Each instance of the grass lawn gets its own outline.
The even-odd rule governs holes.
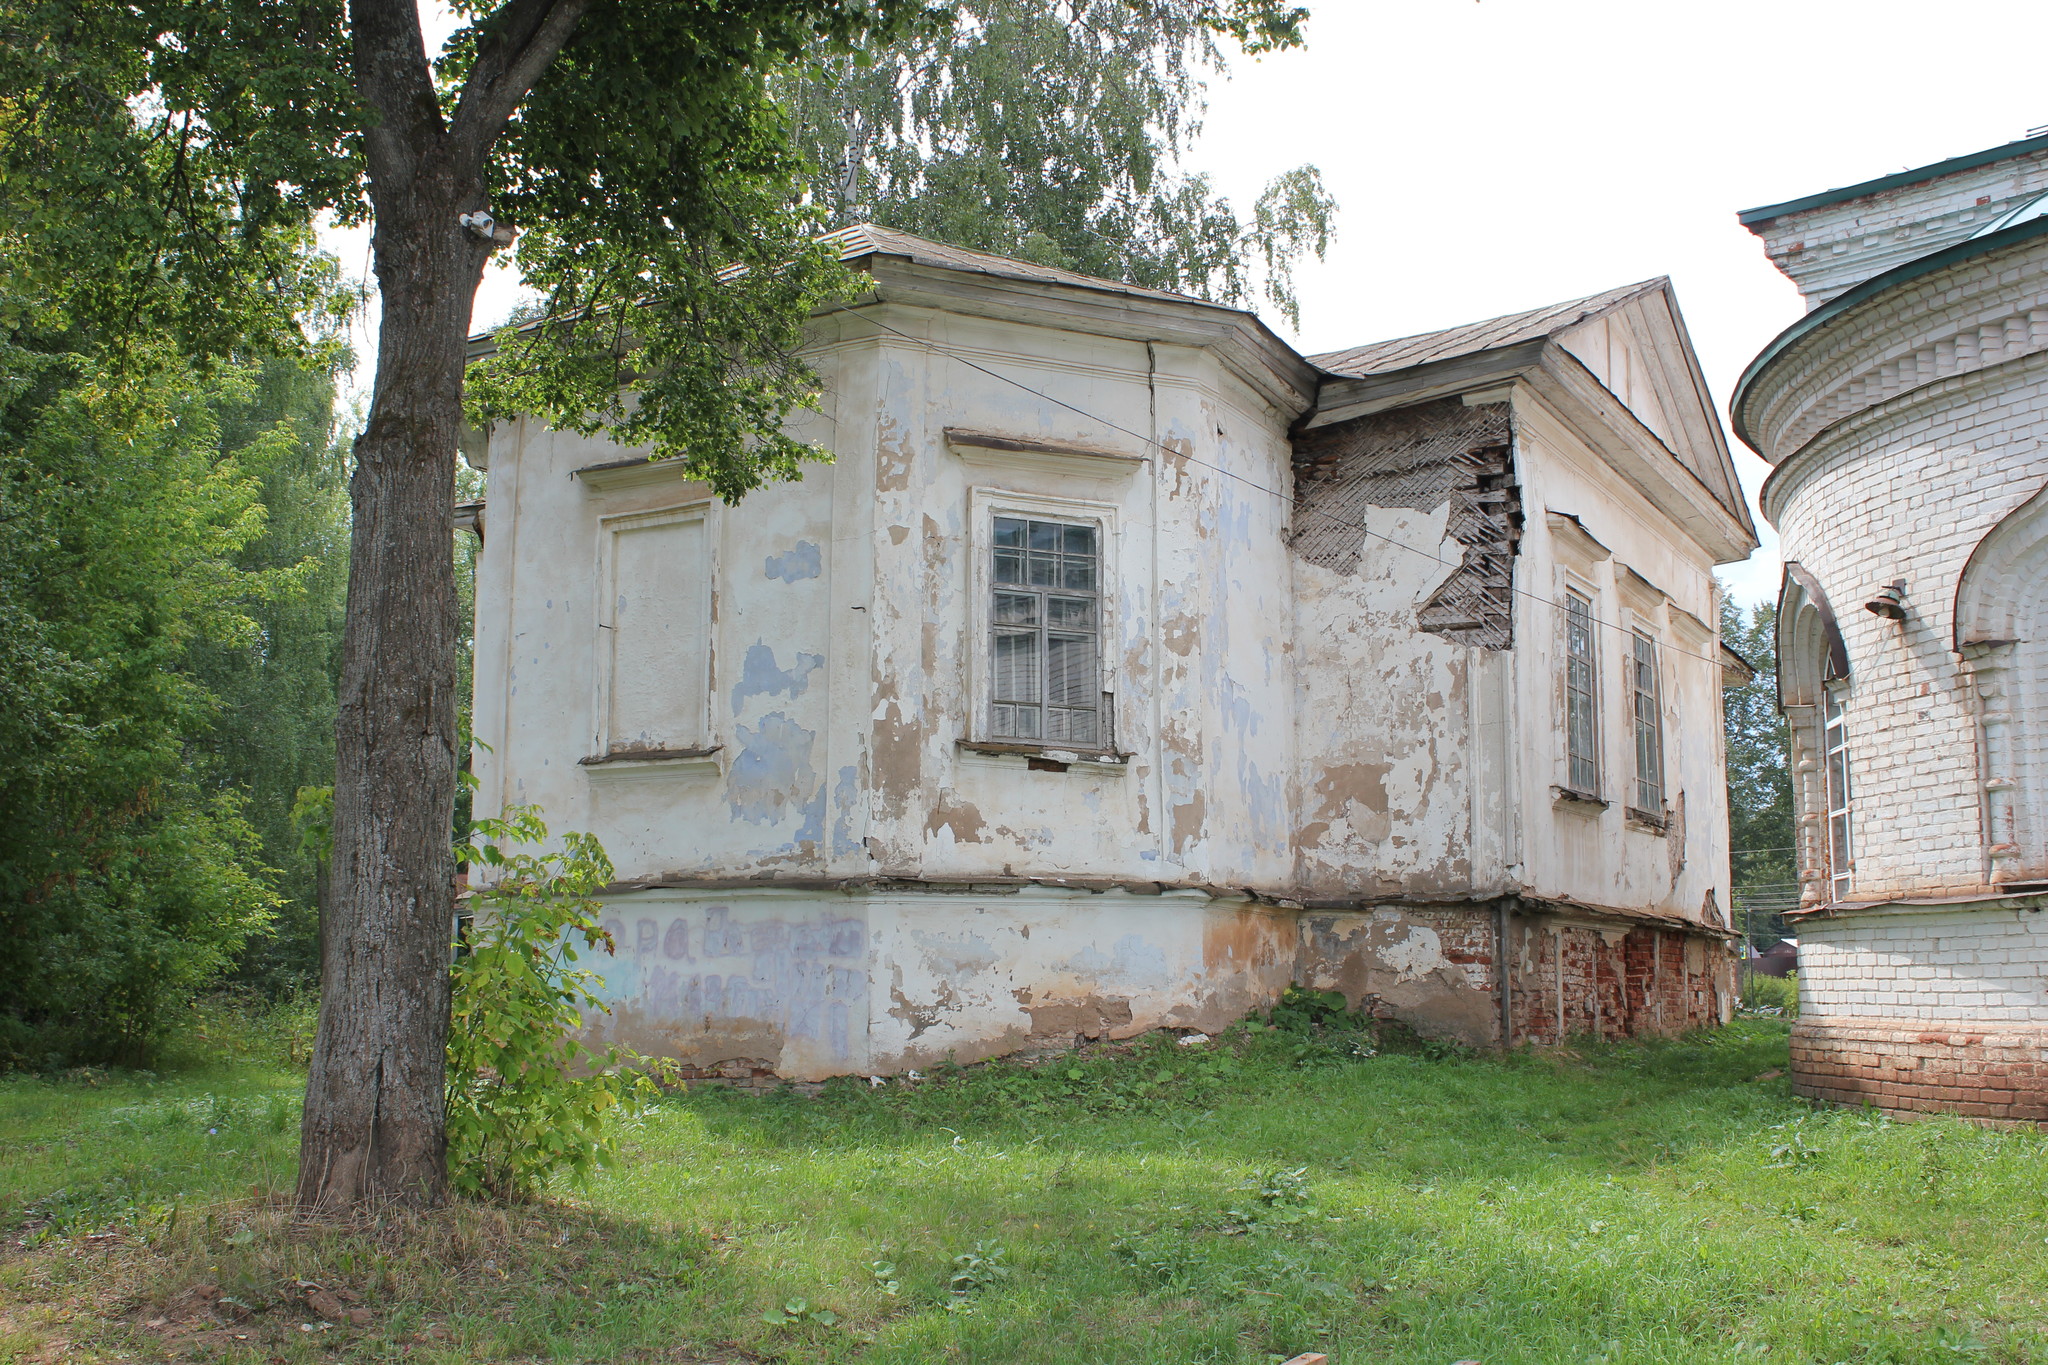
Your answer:
[[[1865,1113],[1814,1112],[1788,1095],[1783,1024],[1760,1019],[1684,1040],[1492,1059],[1414,1052],[1369,1056],[1272,1032],[1181,1048],[1169,1040],[1030,1068],[995,1065],[908,1085],[837,1084],[817,1099],[701,1091],[666,1101],[630,1135],[618,1168],[544,1206],[468,1207],[347,1227],[295,1225],[278,1205],[295,1163],[298,1077],[251,1061],[144,1077],[0,1081],[0,1361],[130,1359],[503,1361],[1261,1363],[1315,1349],[1341,1365],[1375,1362],[2048,1362],[2048,1138],[1945,1121],[1898,1125]]]

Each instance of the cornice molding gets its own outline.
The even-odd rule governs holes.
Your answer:
[[[1791,457],[1813,432],[1787,442],[1799,413],[1774,419],[1770,408],[1801,391],[1813,393],[1801,412],[1839,388],[1816,378],[1824,369],[1816,363],[1834,348],[1851,357],[1872,339],[1857,337],[1854,324],[1888,308],[1909,303],[1908,286],[1938,287],[1955,283],[1941,278],[2002,252],[2038,248],[2048,236],[2048,218],[2030,220],[1980,238],[1972,238],[1889,270],[1839,295],[1786,328],[1746,368],[1730,401],[1731,426],[1746,445],[1774,465]],[[2010,283],[1994,276],[1983,291],[1987,298],[2005,300],[2004,308],[1988,310],[1976,323],[1949,324],[1946,337],[1923,337],[1912,352],[1880,355],[1863,368],[1880,374],[1888,361],[1897,369],[1923,349],[1931,353],[1931,367],[1947,366],[1930,377],[1956,372],[1953,355],[1944,360],[1937,351],[1944,338],[1950,342],[1968,327],[1985,325],[2013,311],[2019,300]],[[1927,311],[1905,307],[1900,320],[1927,326]],[[1801,385],[1801,379],[1814,379],[1818,392]],[[1910,326],[1899,330],[1910,339]],[[1881,387],[1874,402],[1886,396]]]
[[[2048,376],[2033,376],[2027,372],[2048,367],[2048,349],[2022,354],[1990,366],[1943,376],[1851,413],[1809,438],[1799,449],[1777,464],[1759,491],[1758,500],[1767,520],[1776,526],[1792,500],[1812,473],[1825,466],[1830,456],[1844,445],[1864,438],[1874,426],[1910,419],[1919,411],[1959,396],[1971,402],[1981,402],[1986,390],[2040,382]]]

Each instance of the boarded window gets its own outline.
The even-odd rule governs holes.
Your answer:
[[[1634,808],[1661,821],[1664,807],[1663,752],[1661,725],[1661,691],[1657,644],[1652,638],[1639,632],[1634,635],[1630,667],[1636,771]]]
[[[1096,748],[1108,746],[1100,675],[1101,567],[1098,531],[1095,526],[997,515],[994,519],[991,625],[990,733],[994,739],[1054,743]]]
[[[608,550],[608,620],[599,621],[599,645],[607,679],[603,697],[604,747],[609,752],[656,751],[694,748],[705,743],[709,659],[708,624],[710,595],[708,541],[702,514],[633,519],[612,526]]]
[[[1824,739],[1830,897],[1834,901],[1845,899],[1850,890],[1853,865],[1851,838],[1851,792],[1850,763],[1843,707],[1838,696],[1830,694],[1825,707]]]
[[[1567,711],[1568,787],[1585,795],[1598,795],[1599,788],[1595,646],[1594,625],[1590,600],[1575,592],[1567,591],[1565,598],[1565,684]]]

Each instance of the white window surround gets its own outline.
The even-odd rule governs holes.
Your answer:
[[[1116,748],[1126,729],[1114,661],[1119,655],[1120,540],[1116,505],[1105,501],[1022,493],[1000,487],[976,486],[969,489],[970,608],[968,653],[970,706],[964,745],[984,751],[1040,754],[1055,761],[1121,764],[1129,757]],[[1104,700],[1102,717],[1108,728],[1108,744],[1080,750],[1056,741],[1022,741],[993,735],[991,717],[993,661],[994,524],[998,515],[1093,526],[1099,555],[1099,632],[1098,668]]]
[[[1845,688],[1833,686],[1827,688],[1821,708],[1822,795],[1826,821],[1823,836],[1830,901],[1844,901],[1854,886],[1854,784],[1853,761],[1848,732]]]
[[[1666,690],[1664,680],[1664,647],[1660,638],[1639,623],[1628,637],[1629,701],[1633,777],[1630,801],[1626,803],[1632,815],[1663,823],[1667,806],[1664,710]]]
[[[1596,586],[1572,573],[1565,573],[1559,594],[1559,662],[1563,699],[1560,793],[1584,803],[1606,804],[1602,793],[1604,752],[1600,677],[1603,652],[1600,636],[1600,598]],[[1590,713],[1583,722],[1591,752],[1582,754],[1574,738],[1574,691],[1588,693],[1583,703]],[[1582,652],[1574,648],[1574,610],[1575,603],[1584,603]],[[1590,765],[1591,775],[1575,770]]]
[[[669,507],[599,517],[592,633],[593,662],[592,737],[589,755],[580,762],[595,774],[614,764],[630,767],[714,764],[717,751],[711,720],[714,657],[711,588],[719,569],[714,501],[707,499]],[[615,732],[621,700],[621,644],[619,609],[621,599],[622,541],[627,536],[696,522],[701,536],[694,564],[676,566],[689,587],[687,596],[672,604],[684,638],[701,642],[701,674],[681,680],[685,692],[683,713],[673,717],[674,732],[645,737]]]

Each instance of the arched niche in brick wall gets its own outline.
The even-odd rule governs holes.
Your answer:
[[[1980,764],[1989,881],[1999,884],[2048,882],[2048,762],[2044,762],[2044,726],[2048,726],[2048,487],[2043,488],[1997,523],[1976,545],[1959,578],[1954,605],[1954,648],[1967,664],[1976,696],[1980,740]]]
[[[1850,676],[1846,645],[1830,603],[1813,575],[1796,562],[1787,561],[1784,567],[1777,617],[1778,690],[1781,707],[1818,705],[1827,684]]]
[[[1825,779],[1820,769],[1824,758],[1824,704],[1830,684],[1847,680],[1850,671],[1846,644],[1831,605],[1814,574],[1790,560],[1784,566],[1777,618],[1778,687],[1780,707],[1786,716],[1791,752],[1798,870],[1802,905],[1817,905],[1829,900],[1831,858],[1827,826],[1828,806]]]

